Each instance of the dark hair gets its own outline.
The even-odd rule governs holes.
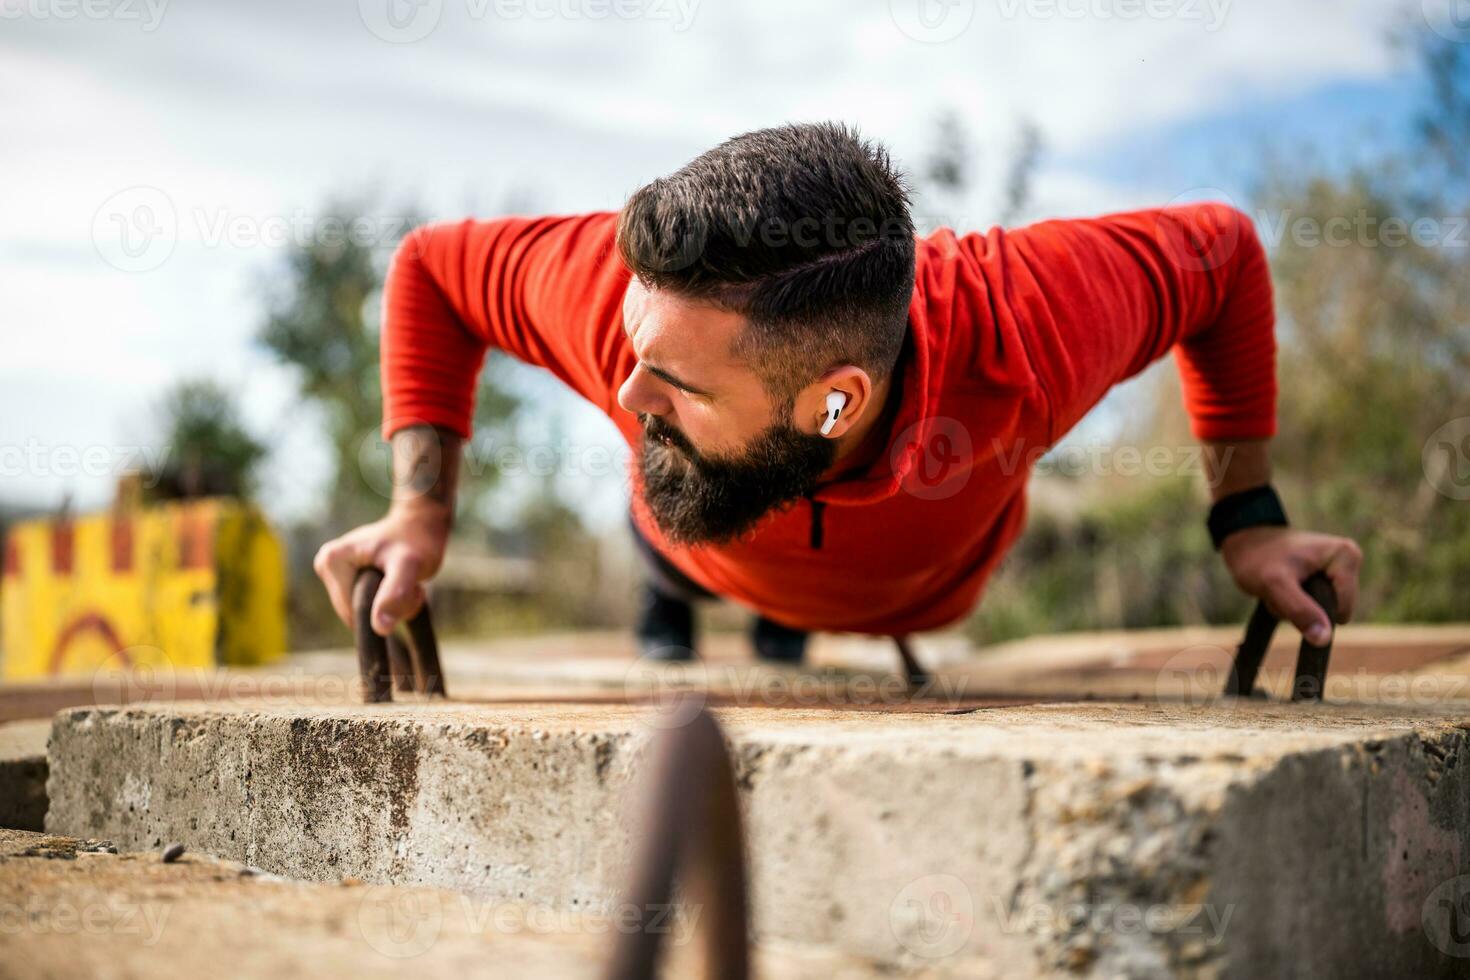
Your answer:
[[[699,156],[674,173],[645,185],[631,196],[618,216],[617,243],[624,262],[644,286],[704,300],[746,317],[747,325],[735,343],[735,354],[749,359],[773,395],[786,400],[832,365],[852,362],[880,379],[892,373],[904,341],[915,266],[914,232],[904,178],[893,169],[886,150],[839,123],[790,124],[738,135]]]

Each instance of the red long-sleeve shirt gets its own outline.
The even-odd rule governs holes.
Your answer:
[[[1265,255],[1248,219],[1235,209],[1209,203],[957,236],[946,228],[917,241],[917,273],[898,381],[901,399],[884,454],[855,475],[819,485],[811,498],[767,517],[747,538],[721,546],[677,547],[664,539],[635,490],[632,511],[640,529],[680,570],[707,588],[794,627],[890,634],[937,628],[963,617],[1024,524],[1026,481],[1034,462],[1114,386],[1174,349],[1194,434],[1208,440],[1263,439],[1275,434],[1274,306]],[[388,277],[382,347],[385,439],[407,424],[431,423],[469,436],[476,381],[489,346],[547,369],[610,416],[635,450],[641,427],[615,400],[635,361],[621,323],[621,301],[630,275],[614,248],[615,214],[466,221],[419,228],[400,247]]]

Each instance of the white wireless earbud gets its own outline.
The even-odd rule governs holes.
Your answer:
[[[829,434],[836,423],[840,413],[847,401],[847,395],[839,391],[833,391],[826,394],[826,407],[827,413],[826,418],[821,427],[820,432],[824,436]]]

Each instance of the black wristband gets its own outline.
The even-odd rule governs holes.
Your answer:
[[[1210,510],[1207,524],[1215,550],[1219,550],[1225,538],[1230,534],[1246,528],[1258,526],[1287,526],[1289,522],[1279,497],[1271,485],[1267,484],[1228,495],[1215,502]]]

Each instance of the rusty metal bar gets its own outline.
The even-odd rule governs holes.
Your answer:
[[[361,695],[366,703],[377,703],[391,701],[391,676],[388,651],[385,639],[374,632],[371,625],[371,611],[374,598],[383,581],[383,573],[375,568],[363,568],[357,573],[352,590],[354,629],[361,682]]]
[[[919,662],[906,635],[897,635],[893,637],[901,662],[904,675],[911,689],[918,690],[930,681],[930,675]]]
[[[414,669],[409,648],[396,632],[385,638],[394,690],[401,693],[413,691],[415,687]]]
[[[1257,678],[1279,620],[1261,600],[1256,606],[1248,623],[1245,635],[1237,650],[1225,691],[1227,696],[1253,697]],[[1291,701],[1320,701],[1325,691],[1325,682],[1331,654],[1331,637],[1325,646],[1316,646],[1303,637],[1299,651],[1291,696]],[[1322,608],[1333,624],[1337,618],[1337,597],[1330,581],[1325,574],[1318,571],[1303,581],[1303,588]]]
[[[394,686],[401,692],[412,691],[431,696],[447,696],[436,637],[427,601],[407,623],[408,643],[396,634],[383,638],[374,633],[370,622],[372,605],[383,580],[383,573],[377,568],[363,568],[357,573],[352,592],[354,629],[364,701],[370,704],[391,701]]]
[[[645,807],[631,885],[624,897],[639,913],[638,928],[620,932],[606,976],[610,980],[645,980],[657,976],[663,936],[670,931],[675,876],[683,882],[683,901],[701,908],[698,922],[703,931],[706,974],[721,980],[745,980],[749,973],[745,855],[732,763],[718,725],[697,701],[676,705],[679,715],[691,719],[684,725],[659,731],[649,748],[649,764],[642,784]]]
[[[407,627],[414,679],[414,690],[425,695],[447,697],[447,690],[429,604],[426,600],[416,614],[408,620]]]

